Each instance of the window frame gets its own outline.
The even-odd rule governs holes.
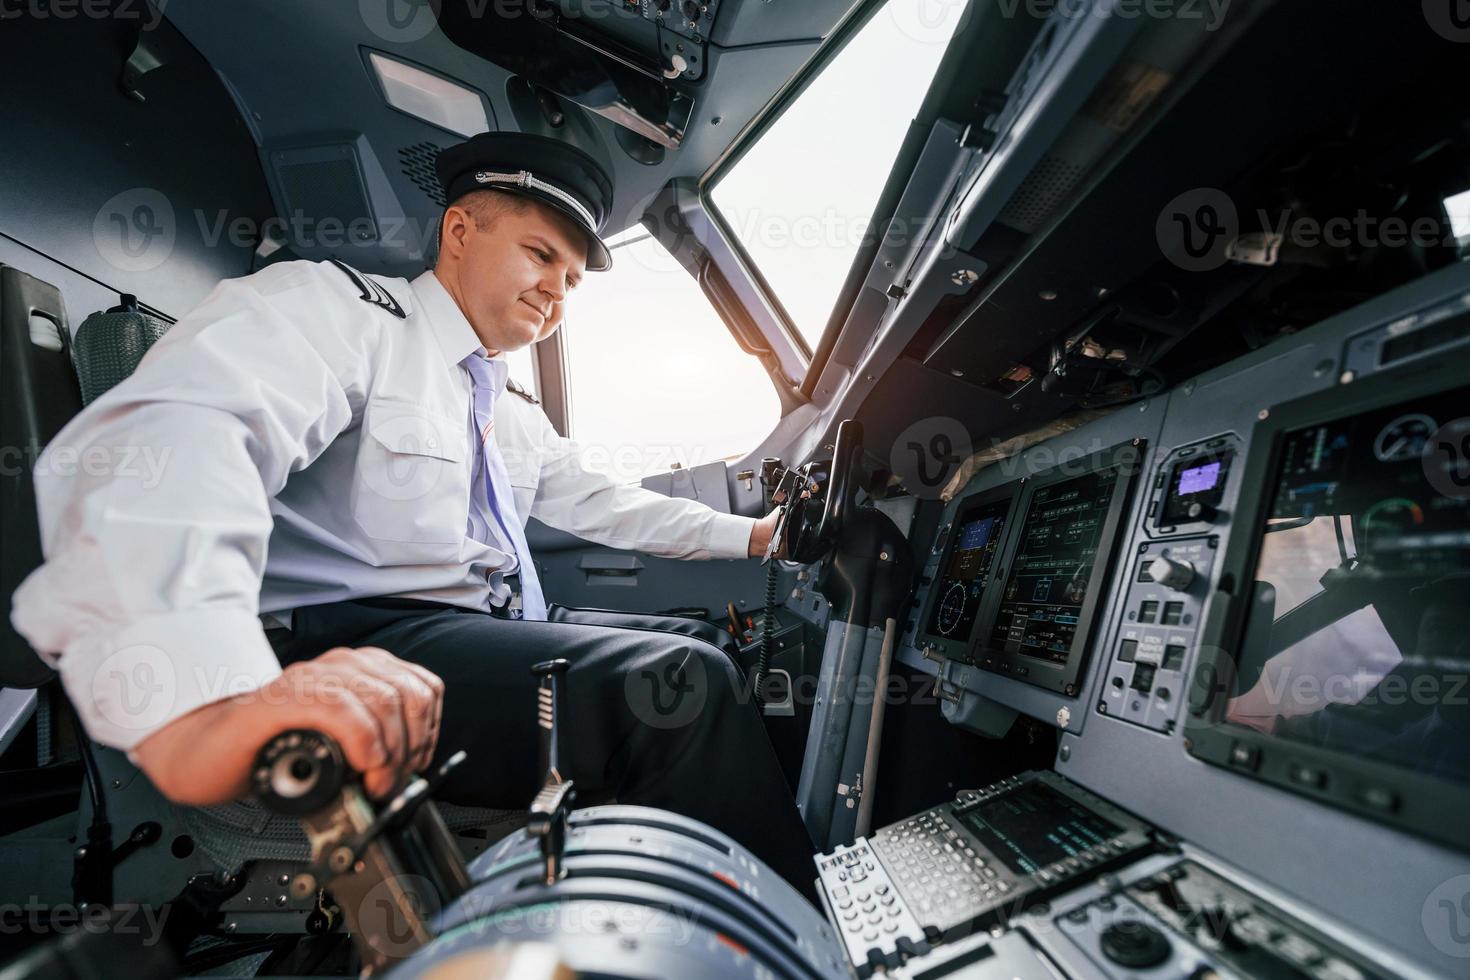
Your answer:
[[[853,39],[891,0],[864,0],[854,7],[802,68],[790,78],[698,180],[698,201],[713,227],[722,235],[741,269],[768,303],[786,337],[804,360],[805,374],[801,384],[804,389],[831,350],[830,336],[835,325],[845,321],[854,301],[843,302],[843,291],[839,291],[822,334],[814,348],[795,325],[783,303],[711,197],[713,189],[734,166],[738,164]],[[862,259],[864,252],[861,248],[854,258],[854,264]],[[901,151],[894,167],[903,161]]]

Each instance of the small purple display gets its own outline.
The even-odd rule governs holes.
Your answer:
[[[1191,469],[1185,470],[1180,474],[1176,492],[1180,495],[1187,495],[1206,491],[1215,488],[1218,482],[1222,463],[1216,461]]]

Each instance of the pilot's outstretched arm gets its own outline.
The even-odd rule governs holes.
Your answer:
[[[621,484],[582,465],[578,444],[557,434],[543,413],[537,409],[532,433],[541,460],[540,479],[531,514],[546,524],[608,547],[640,551],[662,557],[685,559],[736,559],[750,556],[755,519],[719,512],[695,500],[668,497],[638,486]]]
[[[344,276],[337,285],[307,263],[283,263],[243,280],[224,281],[155,345],[132,376],[87,407],[58,434],[36,464],[36,486],[45,562],[14,593],[12,621],[35,649],[52,659],[89,733],[101,743],[128,750],[169,722],[211,702],[263,686],[282,672],[256,615],[272,520],[268,502],[292,472],[309,465],[360,412],[374,330],[367,316]]]

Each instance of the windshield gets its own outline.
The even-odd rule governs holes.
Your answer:
[[[921,104],[966,5],[965,0],[888,0],[734,165],[721,174],[710,192],[713,204],[774,293],[795,329],[813,349],[822,335],[844,281],[871,222],[873,212],[910,123]]]

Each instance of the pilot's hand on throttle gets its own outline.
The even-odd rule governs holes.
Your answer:
[[[749,545],[749,557],[763,557],[769,546],[777,525],[781,509],[778,507],[756,522],[752,529]],[[779,558],[785,557],[783,542],[781,551],[775,556]]]
[[[387,797],[412,773],[426,767],[432,759],[442,715],[443,682],[431,672],[372,646],[354,649],[339,646],[314,659],[287,666],[281,675],[258,690],[203,706],[152,734],[134,749],[134,758],[160,791],[176,803],[199,806],[237,800],[248,793],[250,772],[257,753],[273,736],[292,729],[311,728],[322,732],[339,742],[349,765],[361,773],[369,796]]]

